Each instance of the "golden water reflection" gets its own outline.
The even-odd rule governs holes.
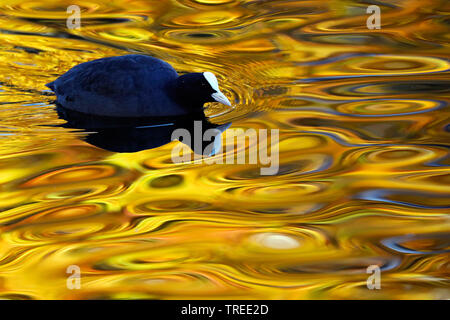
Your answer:
[[[382,29],[367,30],[365,11],[369,3],[350,1],[253,1],[221,0],[137,1],[40,1],[0,0],[0,229],[0,297],[26,299],[154,298],[159,299],[196,298],[323,299],[448,299],[450,175],[449,166],[449,1],[381,1]],[[175,143],[136,153],[111,153],[83,142],[84,131],[63,128],[44,85],[76,64],[101,57],[127,54],[137,51],[164,59],[181,72],[213,71],[236,107],[234,111],[213,119],[220,124],[232,120],[234,128],[280,128],[280,170],[276,176],[260,176],[258,165],[207,165],[203,163],[172,164],[169,153]],[[82,29],[66,29],[67,5],[78,4],[82,9]],[[83,273],[81,290],[66,289],[67,266],[79,265]],[[367,267],[374,264],[382,268],[382,290],[367,290]],[[207,114],[214,114],[219,106],[211,105]]]

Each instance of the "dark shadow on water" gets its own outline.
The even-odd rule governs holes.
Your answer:
[[[200,113],[174,117],[146,117],[138,118],[134,117],[126,118],[107,117],[91,115],[78,112],[67,109],[57,104],[56,109],[59,117],[68,122],[60,126],[68,128],[83,129],[89,133],[84,140],[90,144],[109,151],[118,152],[135,152],[155,148],[166,144],[174,140],[179,140],[177,135],[173,135],[174,131],[178,129],[184,129],[185,137],[190,135],[190,139],[181,139],[183,143],[190,147],[196,154],[201,154],[207,146],[216,141],[216,147],[211,149],[213,151],[203,155],[212,155],[216,153],[221,136],[221,133],[230,127],[231,123],[219,125],[209,122],[202,112]],[[203,134],[209,129],[215,129],[212,133],[212,139],[208,141],[203,141]],[[201,141],[201,151],[200,145],[194,148],[194,137],[196,141]]]

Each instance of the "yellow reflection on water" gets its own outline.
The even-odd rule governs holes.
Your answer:
[[[170,1],[37,1],[0,1],[0,298],[27,299],[152,298],[165,299],[255,298],[264,299],[450,299],[448,286],[450,181],[448,150],[449,143],[449,3],[445,1],[386,1],[382,8],[382,29],[366,29],[366,4],[354,1],[281,1],[188,0]],[[213,71],[237,108],[213,119],[219,123],[233,121],[233,128],[279,128],[280,171],[274,176],[261,176],[258,165],[188,163],[175,165],[169,160],[174,143],[137,153],[112,153],[84,142],[85,132],[56,126],[63,123],[54,110],[54,96],[43,93],[46,84],[78,63],[107,56],[139,52],[165,59],[180,72]],[[375,264],[382,268],[382,290],[367,290],[367,267]],[[66,289],[67,266],[78,265],[83,273],[81,290]],[[66,29],[67,7],[74,4],[81,6],[81,30]],[[213,116],[220,108],[212,104],[207,113]]]

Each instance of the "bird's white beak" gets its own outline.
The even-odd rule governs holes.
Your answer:
[[[213,92],[212,97],[213,99],[218,102],[228,106],[230,107],[232,106],[230,101],[228,99],[222,92],[219,91],[214,93]]]

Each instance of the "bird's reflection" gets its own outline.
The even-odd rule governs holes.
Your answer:
[[[128,118],[124,117],[119,118],[99,116],[86,114],[67,109],[60,105],[56,105],[56,109],[59,117],[68,122],[61,126],[69,128],[84,129],[89,133],[85,139],[88,143],[106,150],[116,152],[135,152],[155,148],[171,142],[173,140],[183,140],[182,142],[188,146],[196,153],[201,153],[205,155],[214,155],[220,147],[221,133],[225,131],[232,123],[228,123],[219,125],[209,122],[206,118],[203,113],[172,117],[144,117],[140,118],[132,117]],[[184,129],[188,131],[193,139],[174,139],[173,134],[176,129]],[[202,136],[208,129],[213,129],[212,139],[208,141],[203,141]],[[194,139],[201,142],[201,148],[194,148]],[[214,148],[205,148],[212,143],[214,141]],[[202,153],[205,149],[210,150],[208,154]]]

